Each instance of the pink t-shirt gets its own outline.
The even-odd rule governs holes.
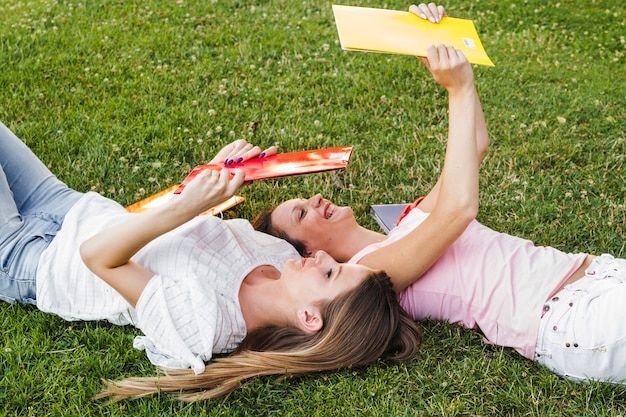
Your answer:
[[[534,359],[536,340],[543,304],[585,260],[587,254],[568,254],[550,247],[536,246],[530,241],[495,231],[473,220],[463,233],[427,272],[398,296],[401,305],[416,320],[425,319],[446,320],[452,323],[460,322],[467,328],[479,328],[490,343],[513,348],[529,359]],[[385,241],[368,246],[354,256],[349,262],[357,263],[366,255],[403,237],[425,220],[429,214],[415,208],[391,231]]]

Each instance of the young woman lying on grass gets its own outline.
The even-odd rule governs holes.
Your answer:
[[[400,309],[387,274],[354,264],[340,264],[322,251],[304,259],[286,242],[255,231],[246,220],[224,220],[214,217],[197,215],[234,194],[245,180],[242,170],[204,171],[170,202],[143,214],[130,214],[118,203],[92,192],[84,194],[71,189],[56,178],[34,154],[0,122],[0,300],[31,304],[69,320],[107,320],[118,325],[134,324],[145,335],[135,338],[134,347],[145,350],[152,363],[171,370],[164,376],[108,382],[108,390],[99,396],[117,399],[147,395],[158,391],[178,393],[186,401],[218,397],[238,388],[243,380],[260,375],[283,374],[295,375],[366,364],[382,356],[405,361],[416,353],[419,337],[417,325]],[[213,161],[258,157],[260,149],[240,140],[224,148]],[[237,349],[235,353],[206,365],[214,353],[224,353]]]
[[[626,321],[614,318],[626,316],[626,261],[608,255],[568,254],[550,247],[537,247],[530,241],[494,231],[476,221],[478,205],[478,169],[489,140],[480,102],[473,83],[471,67],[460,52],[448,47],[440,46],[430,49],[425,63],[437,82],[447,89],[449,97],[449,136],[442,174],[432,190],[409,207],[410,211],[387,236],[357,225],[351,207],[338,207],[318,194],[308,199],[289,200],[262,214],[255,221],[256,229],[287,239],[306,256],[323,249],[337,260],[385,270],[390,276],[401,304],[415,320],[435,319],[461,323],[468,328],[479,328],[490,343],[513,348],[527,358],[539,362],[558,374],[579,381],[597,380],[623,383],[626,379]],[[438,21],[443,11],[439,8],[423,4],[410,10],[427,19]]]

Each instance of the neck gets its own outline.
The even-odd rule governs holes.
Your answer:
[[[339,262],[346,262],[350,259],[357,253],[369,245],[380,242],[386,239],[385,235],[368,229],[361,226],[357,228],[353,229],[352,233],[342,237],[341,241],[333,248],[329,248],[328,253]]]
[[[282,292],[279,279],[281,274],[276,268],[268,265],[264,265],[256,268],[249,273],[244,280],[240,288],[239,295],[240,306],[246,326],[247,333],[258,328],[272,325],[283,326],[287,325],[288,310],[284,306],[281,301],[286,298],[281,296]]]

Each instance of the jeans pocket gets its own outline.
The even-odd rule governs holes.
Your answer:
[[[0,273],[0,299],[4,301],[31,304],[36,304],[36,277],[39,260],[41,253],[48,247],[50,240],[50,236],[44,235],[35,235],[37,236],[22,237],[10,250],[5,253],[2,259],[2,270]]]
[[[13,231],[9,237],[0,244],[0,296],[4,301],[34,304],[36,297],[36,278],[38,265],[41,255],[52,241],[61,227],[61,223],[57,217],[40,213],[24,217],[23,225],[17,230]]]

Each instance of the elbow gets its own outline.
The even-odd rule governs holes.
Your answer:
[[[465,231],[472,221],[476,220],[477,211],[472,209],[472,207],[468,206],[463,210],[459,210],[455,212],[452,216],[450,216],[446,227],[451,231],[455,231],[459,235]]]
[[[468,194],[465,199],[463,199],[459,209],[462,213],[460,215],[468,221],[468,223],[476,218],[478,214],[479,206],[479,191],[477,186],[474,191]]]
[[[489,145],[489,140],[487,139],[488,140],[477,149],[478,161],[481,162],[483,161],[486,151]]]
[[[457,201],[453,207],[434,209],[430,216],[435,215],[441,219],[442,224],[444,224],[447,230],[457,230],[461,232],[477,217],[478,209],[478,201],[469,199],[464,201]]]
[[[477,200],[474,200],[466,205],[463,210],[461,216],[468,224],[476,218],[478,214],[478,209],[479,205]]]
[[[472,199],[458,206],[456,210],[455,216],[456,220],[462,224],[468,225],[477,217],[478,211],[478,200]]]
[[[480,135],[480,136],[477,140],[477,153],[479,162],[483,160],[487,149],[490,144],[490,140],[489,135],[485,133],[484,135]]]
[[[97,257],[96,257],[92,248],[93,245],[90,244],[90,240],[82,242],[79,248],[79,253],[82,260],[85,265],[92,271],[94,270],[94,262]]]

